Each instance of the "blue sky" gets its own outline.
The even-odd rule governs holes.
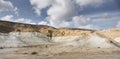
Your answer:
[[[118,0],[0,0],[0,18],[1,20],[17,22],[25,23],[36,24],[41,24],[48,25],[56,27],[64,27],[81,28],[96,29],[100,29],[113,28],[120,27],[120,1]]]

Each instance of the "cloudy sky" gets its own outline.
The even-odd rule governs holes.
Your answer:
[[[56,27],[66,27],[79,28],[96,29],[100,29],[113,28],[120,27],[120,0],[0,0],[0,20],[9,21],[24,23],[37,24],[41,24],[48,25]]]

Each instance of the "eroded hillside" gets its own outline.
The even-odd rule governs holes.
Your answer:
[[[45,34],[47,36],[51,35],[54,36],[70,36],[83,35],[87,35],[93,32],[94,32],[94,30],[84,29],[79,29],[75,28],[77,29],[73,28],[55,28],[50,26],[44,25],[36,25],[26,24],[20,23],[10,22],[4,21],[0,21],[0,32],[3,33],[16,32],[39,32]]]
[[[118,28],[114,29],[98,30],[81,29],[77,28],[55,28],[50,26],[44,25],[35,25],[19,23],[3,21],[0,21],[0,47],[15,47],[32,46],[44,44],[59,44],[63,46],[75,46],[94,48],[119,48],[120,46],[120,29]]]

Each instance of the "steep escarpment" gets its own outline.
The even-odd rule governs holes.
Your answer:
[[[32,46],[44,44],[61,44],[63,46],[68,46],[70,45],[75,46],[94,48],[116,48],[120,47],[120,29],[118,28],[114,29],[98,30],[81,29],[77,28],[55,28],[50,26],[44,25],[35,25],[19,23],[3,21],[0,21],[0,47],[15,47]]]

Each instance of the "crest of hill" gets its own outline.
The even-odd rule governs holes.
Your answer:
[[[51,34],[53,35],[51,36],[71,36],[80,35],[84,34],[87,35],[94,32],[95,30],[86,29],[72,28],[56,28],[51,26],[43,25],[37,25],[27,24],[14,22],[4,21],[0,21],[0,32],[3,33],[16,32],[39,32],[44,34],[48,36]]]
[[[17,31],[26,32],[39,32],[39,29],[44,28],[52,28],[57,29],[55,28],[50,26],[44,25],[39,25],[27,24],[15,22],[5,21],[1,21],[0,19],[0,32],[5,33],[13,32]]]

